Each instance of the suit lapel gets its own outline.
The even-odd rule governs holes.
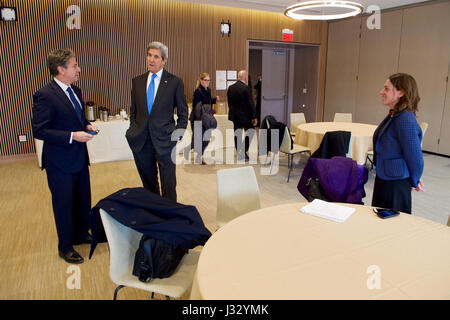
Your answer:
[[[78,116],[76,112],[72,103],[64,92],[58,84],[54,81],[53,80],[50,84],[55,93],[58,98],[67,109],[72,113],[75,118],[79,120]],[[81,102],[81,98],[77,96]]]
[[[148,76],[149,72],[147,71],[141,78],[139,81],[139,85],[140,87],[139,91],[143,93],[142,94],[136,97],[140,100],[138,101],[136,101],[138,106],[142,106],[142,112],[144,112],[144,114],[148,114],[147,101],[147,86],[146,88]]]
[[[161,98],[161,96],[164,96],[166,90],[168,85],[168,78],[169,80],[168,72],[165,70],[163,70],[163,71],[160,82],[158,88],[155,98],[153,106],[153,108],[158,105],[158,103]]]

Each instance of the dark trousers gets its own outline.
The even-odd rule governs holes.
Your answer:
[[[80,172],[71,174],[62,172],[58,169],[51,167],[46,168],[48,184],[51,192],[54,215],[58,238],[58,249],[63,252],[66,252],[73,249],[73,243],[82,239],[88,236],[89,224],[89,216],[91,205],[90,178],[87,164]]]
[[[410,178],[399,180],[383,180],[377,177],[376,176],[374,186],[372,202],[372,206],[401,211],[402,212],[411,214],[412,208],[411,191]]]
[[[200,136],[202,141],[201,146],[201,156],[203,156],[204,151],[207,147],[209,145],[211,137],[211,131],[213,130],[204,130],[202,127],[200,131]],[[200,148],[199,147],[195,145],[196,133],[194,122],[195,121],[190,121],[192,131],[191,148],[192,149],[199,154],[200,154],[199,150]]]
[[[176,167],[171,158],[171,151],[169,151],[164,155],[158,155],[152,143],[150,138],[148,138],[143,148],[138,152],[133,152],[136,166],[144,187],[148,190],[156,194],[161,195],[166,198],[176,201],[177,197],[176,190]],[[158,170],[160,176],[162,193],[161,194],[158,180]]]
[[[247,130],[252,129],[253,125],[250,123],[242,123],[235,121],[233,122],[234,128],[234,134],[235,132],[234,138],[235,148],[237,152],[238,158],[239,159],[243,159],[245,155],[247,155],[250,143],[250,138],[254,138],[252,137],[254,136],[250,137],[247,134]],[[241,136],[239,129],[243,130],[245,137],[243,142]]]

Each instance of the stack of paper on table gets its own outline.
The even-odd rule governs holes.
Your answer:
[[[331,203],[317,199],[315,199],[309,204],[300,209],[302,212],[319,217],[331,220],[338,222],[344,222],[355,212],[355,208],[352,208],[344,206]]]

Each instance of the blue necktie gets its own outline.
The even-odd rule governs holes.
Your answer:
[[[82,120],[83,116],[83,112],[81,107],[74,95],[73,91],[70,86],[69,88],[68,86],[67,91],[69,94],[70,99],[72,102],[74,106],[74,108],[80,121],[80,122],[84,122]]]
[[[153,73],[151,81],[147,90],[147,100],[148,114],[150,115],[152,107],[154,101],[155,84],[154,79],[155,79],[157,75]]]

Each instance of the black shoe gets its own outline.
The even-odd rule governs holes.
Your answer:
[[[91,244],[92,240],[92,239],[91,235],[89,235],[84,238],[77,240],[73,241],[74,246],[75,245],[86,244]]]
[[[74,264],[80,264],[84,262],[84,260],[82,256],[78,254],[74,249],[70,250],[65,253],[64,253],[61,251],[59,251],[59,256],[65,260],[66,262]]]

